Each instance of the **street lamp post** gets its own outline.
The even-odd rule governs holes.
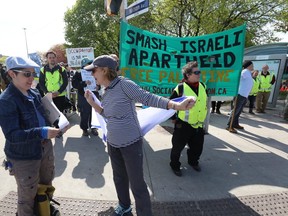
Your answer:
[[[25,38],[26,47],[27,57],[29,57],[28,52],[28,46],[26,32],[26,28],[23,28],[24,32]]]

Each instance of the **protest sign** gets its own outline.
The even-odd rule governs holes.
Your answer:
[[[66,50],[66,54],[68,62],[68,66],[71,67],[81,67],[81,60],[86,57],[89,59],[93,60],[94,58],[94,50],[92,47],[88,47],[86,48],[67,48]]]
[[[206,84],[209,96],[233,96],[237,94],[242,65],[245,41],[245,32],[246,26],[244,25],[225,31],[212,34],[195,37],[170,37],[157,34],[137,28],[123,21],[121,22],[120,51],[120,66],[122,75],[127,77],[134,81],[146,90],[159,95],[166,96],[170,95],[177,84],[182,80],[183,76],[180,69],[189,61],[197,61],[201,70],[201,81]]]

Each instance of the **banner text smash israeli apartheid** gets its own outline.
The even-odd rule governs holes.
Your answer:
[[[180,69],[189,61],[197,61],[201,70],[201,80],[207,85],[208,93],[212,95],[231,96],[236,95],[242,64],[244,46],[245,30],[245,25],[226,31],[198,37],[189,37],[183,38],[169,37],[142,30],[122,22],[121,25],[121,49],[120,57],[122,74],[136,82],[143,88],[151,92],[161,95],[168,96],[183,77]]]

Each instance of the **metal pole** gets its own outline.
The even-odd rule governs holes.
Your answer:
[[[204,128],[205,134],[210,134],[208,133],[210,118],[211,102],[211,100],[212,100],[210,95],[209,97],[208,95],[207,106],[207,113],[206,118],[204,122]],[[213,67],[212,64],[214,61],[215,63],[215,56],[209,56],[208,59],[208,61],[210,65],[210,71],[211,71]]]
[[[127,0],[123,0],[120,8],[120,15],[122,20],[126,22],[127,22],[125,14],[125,10],[127,9]]]
[[[211,113],[210,115],[211,103],[211,96],[208,96],[207,101],[207,113],[206,118],[204,122],[204,130],[205,134],[209,134],[208,131],[209,127],[210,117]]]
[[[24,32],[25,38],[26,47],[27,57],[29,57],[28,50],[28,46],[26,32],[26,28],[23,28]]]

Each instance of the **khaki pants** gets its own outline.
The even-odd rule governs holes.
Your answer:
[[[53,147],[51,140],[47,140],[42,143],[42,160],[18,160],[8,159],[12,164],[12,169],[11,173],[13,173],[16,180],[17,185],[18,201],[17,210],[18,216],[33,216],[34,206],[34,199],[37,193],[37,188],[38,184],[42,184],[51,185],[55,174],[54,158],[54,154]]]
[[[266,108],[267,104],[270,94],[270,92],[259,92],[257,93],[256,102],[256,112],[264,112]]]

